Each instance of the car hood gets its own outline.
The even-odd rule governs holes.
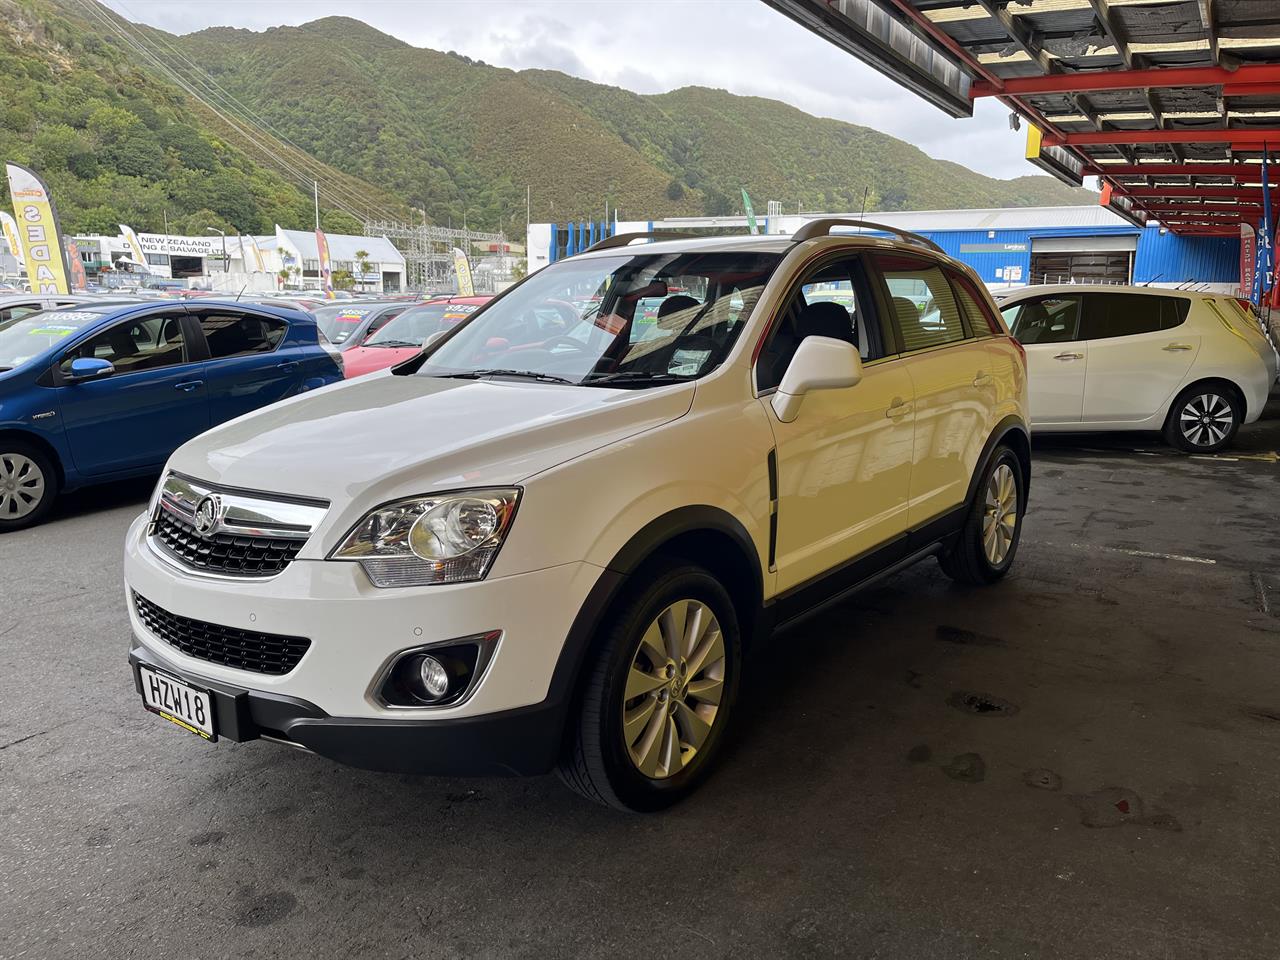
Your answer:
[[[344,376],[349,379],[369,373],[388,368],[421,352],[421,347],[392,348],[388,347],[356,347],[343,353]]]
[[[354,503],[365,508],[400,497],[456,488],[512,484],[571,459],[683,416],[691,408],[693,384],[634,391],[507,380],[480,381],[395,375],[388,371],[335,385],[276,404],[219,426],[189,441],[170,458],[169,469],[229,487],[321,498],[340,509]]]

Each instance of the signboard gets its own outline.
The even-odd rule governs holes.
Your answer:
[[[19,237],[27,270],[29,284],[33,293],[50,294],[70,294],[69,281],[55,208],[46,184],[32,171],[18,164],[7,163],[7,175],[11,197],[19,227]]]
[[[978,243],[960,244],[959,253],[1026,253],[1029,249],[1029,244],[1025,242],[1009,242],[1007,243]]]
[[[208,258],[216,253],[220,256],[221,246],[221,239],[216,237],[198,237],[163,235],[142,233],[138,238],[144,253]]]

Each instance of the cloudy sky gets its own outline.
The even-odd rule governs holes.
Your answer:
[[[1007,112],[992,100],[980,101],[972,119],[956,121],[757,0],[367,0],[340,2],[333,0],[222,0],[216,3],[175,3],[170,0],[106,0],[108,5],[127,18],[180,34],[220,24],[259,30],[283,24],[297,24],[332,15],[356,17],[415,46],[450,50],[508,68],[548,68],[643,93],[662,92],[688,85],[720,87],[735,93],[780,99],[810,113],[866,125],[913,143],[930,155],[956,161],[988,175],[1005,178],[1038,172],[1022,158],[1024,135],[1008,130]]]

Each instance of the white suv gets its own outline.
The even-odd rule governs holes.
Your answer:
[[[686,238],[631,246],[618,236],[531,275],[402,365],[268,408],[205,433],[173,454],[149,510],[130,527],[124,557],[135,682],[149,709],[206,739],[275,739],[351,765],[402,772],[539,774],[555,769],[581,794],[625,809],[655,809],[676,801],[706,776],[731,722],[746,652],[777,626],[881,574],[935,553],[950,576],[969,583],[995,582],[1013,563],[1027,494],[1030,461],[1024,357],[974,273],[919,237],[829,236],[842,221],[814,221],[792,237]]]
[[[1036,431],[1053,432],[1136,430],[1162,431],[1169,444],[1191,452],[1211,452],[1229,445],[1241,424],[1258,420],[1278,371],[1275,351],[1259,323],[1233,297],[1142,287],[1055,285],[1025,288],[1001,301],[1003,316],[1027,351],[1031,388],[1031,419]]]

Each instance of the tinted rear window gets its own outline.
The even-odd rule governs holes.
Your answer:
[[[1156,332],[1176,327],[1185,322],[1191,301],[1185,298],[1143,294],[1107,293],[1085,293],[1081,339],[1094,340]]]

